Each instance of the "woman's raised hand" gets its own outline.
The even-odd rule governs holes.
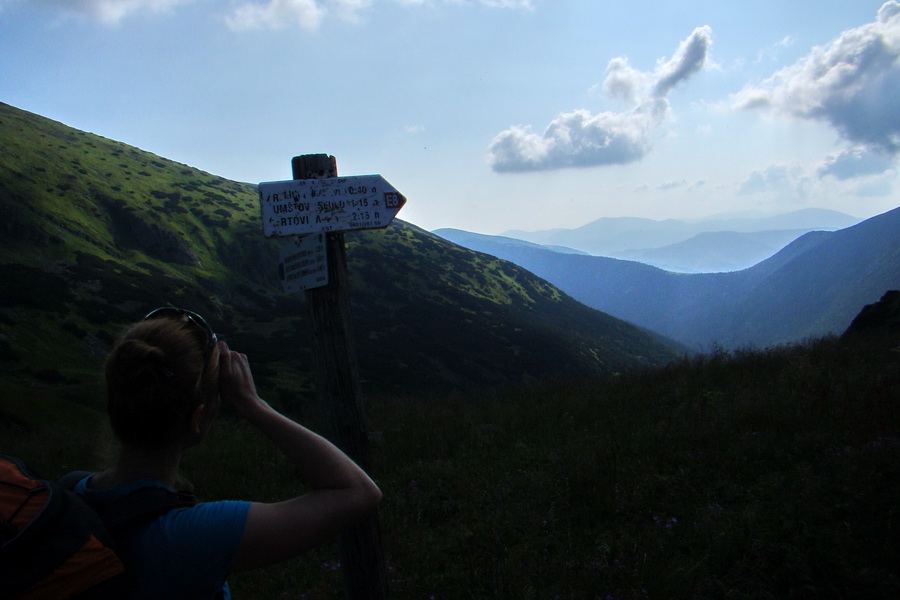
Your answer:
[[[219,342],[220,356],[219,381],[219,393],[221,398],[232,406],[238,414],[247,419],[251,419],[262,409],[269,409],[268,404],[258,396],[247,355],[230,350],[225,342]]]

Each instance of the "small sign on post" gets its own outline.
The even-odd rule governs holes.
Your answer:
[[[325,234],[319,233],[293,237],[283,240],[280,250],[280,261],[278,267],[279,277],[286,293],[293,294],[309,289],[326,285],[328,281],[327,254],[324,238]]]

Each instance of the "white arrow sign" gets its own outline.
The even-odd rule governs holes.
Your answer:
[[[259,192],[265,237],[281,237],[311,233],[386,228],[406,202],[406,198],[378,174],[362,176],[293,180],[259,183]]]

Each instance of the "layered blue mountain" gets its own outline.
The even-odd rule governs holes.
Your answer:
[[[859,222],[857,218],[832,210],[811,208],[773,215],[751,212],[722,214],[695,220],[656,220],[641,218],[602,218],[575,229],[542,230],[530,232],[515,230],[501,236],[531,242],[556,249],[565,248],[590,254],[637,261],[674,272],[720,272],[740,270],[752,266],[773,255],[795,239],[808,232],[821,230],[830,231],[848,227]]]
[[[792,229],[788,230],[756,231],[751,232],[717,231],[702,232],[682,242],[656,248],[626,250],[611,253],[610,257],[637,261],[674,272],[724,272],[740,270],[750,267],[772,256],[800,236],[815,229]]]
[[[794,232],[785,236],[783,246],[803,233],[815,230],[829,231],[845,228],[858,223],[859,219],[836,211],[814,208],[809,208],[781,214],[744,213],[715,215],[704,219],[686,220],[669,219],[663,220],[629,217],[601,218],[575,229],[558,229],[531,231],[510,230],[501,235],[543,245],[567,247],[580,250],[589,254],[621,258],[620,253],[634,251],[644,251],[678,244],[705,233],[761,234],[760,240],[770,245],[777,245],[781,240],[765,232]]]
[[[513,262],[546,279],[585,304],[674,339],[695,349],[759,347],[795,342],[808,337],[842,333],[864,305],[876,302],[887,290],[900,288],[900,208],[837,231],[814,231],[801,236],[773,256],[750,268],[732,272],[693,274],[675,273],[637,262],[597,256],[565,254],[534,244],[452,230],[440,230],[435,233],[469,248]]]

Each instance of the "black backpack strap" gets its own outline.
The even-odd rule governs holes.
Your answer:
[[[112,531],[125,527],[148,521],[165,514],[173,509],[193,506],[196,502],[194,498],[190,493],[178,492],[163,488],[148,487],[135,490],[99,512],[108,529]]]
[[[88,476],[92,475],[93,473],[89,471],[73,471],[62,476],[55,482],[65,489],[73,491],[78,482]]]
[[[107,506],[94,508],[100,515],[107,529],[113,532],[117,529],[151,520],[164,514],[173,509],[193,506],[196,502],[192,494],[185,492],[177,492],[167,488],[155,487],[138,488]],[[73,491],[78,482],[94,473],[87,471],[75,471],[64,475],[57,480],[58,484],[66,489]]]

